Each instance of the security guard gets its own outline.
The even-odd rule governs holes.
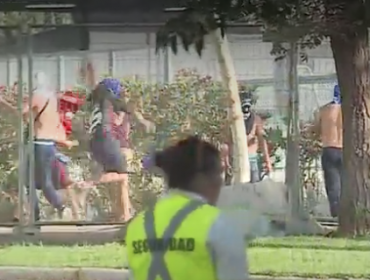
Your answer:
[[[163,170],[169,189],[168,195],[160,199],[155,206],[140,214],[131,221],[127,230],[126,240],[128,265],[132,279],[143,280],[247,280],[246,246],[242,232],[238,232],[233,225],[219,209],[214,206],[217,201],[223,184],[221,159],[219,151],[212,145],[195,137],[190,137],[154,155],[153,166]]]

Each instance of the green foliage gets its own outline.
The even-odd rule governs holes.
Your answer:
[[[317,165],[320,158],[322,149],[321,144],[319,137],[316,133],[312,131],[313,124],[310,122],[300,122],[300,136],[299,140],[300,150],[300,169],[303,187],[307,190],[308,189],[313,190],[319,193],[319,186],[318,167]],[[275,128],[271,128],[266,130],[266,138],[268,142],[269,146],[270,154],[274,155],[278,149],[287,150],[287,138],[284,132],[284,128],[277,127]],[[287,125],[287,120],[285,119],[285,124]]]
[[[157,127],[157,133],[150,138],[149,143],[141,140],[146,138],[141,130],[134,130],[132,137],[134,143],[140,143],[144,150],[151,144],[159,148],[192,134],[196,134],[205,137],[216,144],[227,142],[229,139],[229,122],[227,116],[226,99],[222,85],[214,81],[208,76],[203,77],[193,71],[183,70],[176,75],[172,83],[163,85],[151,85],[141,81],[127,82],[127,88],[132,99],[134,99],[136,104],[143,109],[146,118],[153,121]]]
[[[144,116],[156,124],[158,132],[148,135],[135,124],[131,134],[131,139],[135,152],[134,162],[132,169],[138,173],[130,175],[130,187],[132,191],[132,199],[136,209],[140,209],[144,204],[148,203],[164,189],[162,180],[142,171],[140,162],[143,156],[153,149],[159,149],[191,134],[197,134],[207,139],[218,146],[223,143],[230,143],[229,121],[227,115],[226,98],[224,89],[221,83],[213,80],[208,76],[201,76],[195,71],[183,70],[178,73],[170,84],[150,84],[144,81],[129,79],[123,80],[128,91],[130,99],[135,103],[138,110],[143,112]],[[0,179],[3,178],[2,185],[4,191],[17,190],[17,145],[13,141],[10,149],[6,144],[0,145]],[[70,173],[77,173],[73,176],[81,176],[86,179],[91,179],[91,160],[87,160],[88,145],[81,144],[78,148],[66,153],[73,159],[75,165]],[[266,137],[271,155],[275,164],[281,160],[275,155],[278,149],[285,149],[286,139],[282,128],[276,128],[266,129]],[[90,193],[91,203],[99,213],[104,213],[105,209],[109,207],[108,193],[106,188],[99,188]],[[84,123],[89,115],[88,106],[84,106],[75,116],[74,130],[81,130],[71,137],[76,138],[82,143],[88,138],[84,125],[79,127],[79,123]],[[310,145],[311,138],[307,134],[307,138],[302,139],[302,148],[313,160],[317,155],[317,149],[313,155]],[[0,122],[3,133],[14,134],[16,128],[8,123],[8,119],[2,118]],[[259,111],[255,112],[264,120],[271,117],[270,112]],[[258,96],[254,94],[256,89],[245,87],[241,90],[250,91],[257,101]],[[14,103],[14,93],[9,95],[8,101]],[[80,167],[83,173],[77,172]]]
[[[264,25],[267,36],[275,43],[272,50],[274,54],[284,55],[287,51],[280,42],[299,41],[301,49],[311,48],[320,44],[325,36],[341,35],[355,32],[358,27],[369,26],[370,22],[370,2],[359,0],[341,0],[335,1],[313,0],[286,0],[282,1],[270,0],[218,0],[214,1],[202,0],[188,0],[184,10],[175,17],[169,20],[157,33],[157,49],[170,46],[176,54],[179,40],[187,51],[193,45],[200,56],[204,46],[204,36],[218,28],[224,32],[228,22],[241,22],[247,24]]]

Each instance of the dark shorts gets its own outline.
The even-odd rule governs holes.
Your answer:
[[[100,164],[103,169],[104,173],[109,173],[113,172],[122,174],[127,173],[127,161],[125,156],[121,152],[120,141],[114,138],[111,133],[108,132],[104,133],[99,127],[91,136],[90,145],[90,149],[92,156],[96,162]]]

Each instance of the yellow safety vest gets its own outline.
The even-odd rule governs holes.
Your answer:
[[[156,203],[155,207],[140,214],[131,221],[128,227],[126,237],[126,243],[128,259],[128,263],[135,280],[217,280],[214,264],[213,266],[212,258],[207,247],[207,240],[210,228],[220,213],[217,208],[201,202],[181,195],[175,194],[167,198],[162,199]]]

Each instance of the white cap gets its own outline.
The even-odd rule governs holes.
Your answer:
[[[43,72],[36,72],[35,76],[34,77],[35,81],[35,85],[36,87],[41,86],[45,86],[47,82],[47,78],[45,73]]]
[[[43,72],[36,72],[34,78],[34,92],[38,94],[40,94],[51,97],[53,94],[53,92],[49,89],[48,84],[48,80],[46,74]]]

